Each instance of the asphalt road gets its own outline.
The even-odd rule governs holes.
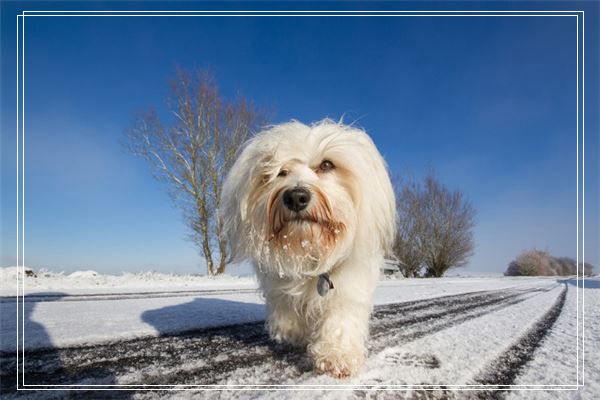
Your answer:
[[[276,384],[299,381],[314,374],[310,361],[302,350],[271,342],[265,330],[262,322],[191,331],[180,334],[121,341],[101,345],[43,350],[27,352],[25,359],[26,381],[42,385],[61,385],[57,389],[65,389],[70,385],[82,385],[91,390],[97,385],[129,384],[132,391],[78,392],[56,391],[16,392],[17,356],[13,354],[0,354],[0,392],[3,398],[124,398],[132,397],[149,398],[171,397],[175,392],[146,392],[153,385],[210,385],[235,383],[240,376],[260,370],[260,384]],[[546,287],[537,289],[514,289],[468,293],[432,299],[377,306],[372,316],[369,349],[371,355],[379,353],[392,343],[396,346],[414,341],[440,331],[514,305],[552,289]],[[562,311],[567,290],[566,284],[552,307],[544,312],[523,337],[517,339],[513,345],[474,378],[473,383],[502,386],[511,384],[546,336]],[[396,363],[417,363],[422,367],[434,369],[439,367],[440,361],[434,355],[420,359],[397,359]],[[502,398],[503,392],[469,392],[469,398]],[[355,397],[363,397],[366,393],[354,390]],[[435,395],[444,397],[444,387]],[[426,392],[416,398],[428,398]]]

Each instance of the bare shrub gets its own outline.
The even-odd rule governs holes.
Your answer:
[[[552,260],[556,264],[555,273],[557,275],[563,276],[572,275],[576,274],[576,262],[574,259],[567,257],[562,257],[554,258],[553,256]]]
[[[526,251],[520,254],[514,261],[509,264],[509,269],[512,276],[535,276],[542,275],[542,270],[548,271],[549,267],[548,256],[545,252],[533,249],[535,250]]]
[[[567,257],[554,257],[543,251],[534,249],[525,251],[518,256],[516,260],[512,261],[509,265],[505,273],[506,276],[568,276],[577,274],[577,264],[574,259]],[[591,275],[593,271],[593,266],[587,262],[583,267],[581,263],[579,265],[579,274]]]
[[[417,218],[419,205],[418,191],[414,184],[408,184],[404,185],[396,185],[397,191],[396,195],[398,222],[397,230],[393,248],[394,254],[398,260],[400,271],[404,277],[410,278],[419,276],[421,270],[424,262],[424,256],[421,243],[422,235],[421,236],[422,228],[420,225],[421,221]]]
[[[593,272],[594,268],[592,264],[585,262],[587,263],[580,263],[580,273],[584,273],[583,274],[588,276],[593,274]]]

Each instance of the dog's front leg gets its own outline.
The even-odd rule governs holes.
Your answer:
[[[366,360],[366,342],[368,335],[368,326],[371,307],[370,303],[359,303],[343,296],[339,296],[328,300],[328,304],[320,322],[313,332],[308,350],[314,361],[317,371],[338,378],[344,378],[355,374]]]
[[[284,342],[302,347],[306,346],[308,339],[308,330],[304,318],[294,310],[291,299],[287,295],[281,294],[275,294],[271,293],[267,298],[268,311],[267,328],[272,339],[279,342]]]

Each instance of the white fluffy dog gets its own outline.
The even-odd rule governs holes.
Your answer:
[[[362,130],[327,119],[309,126],[295,121],[275,126],[258,134],[248,142],[229,173],[224,186],[221,214],[234,259],[252,258],[266,301],[268,312],[267,328],[273,339],[307,347],[317,370],[335,377],[346,377],[356,373],[365,360],[369,319],[372,308],[372,296],[377,283],[384,255],[392,243],[396,224],[394,194],[384,160],[367,134]]]

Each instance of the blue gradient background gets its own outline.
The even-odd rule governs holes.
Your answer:
[[[26,112],[26,235],[25,262],[29,267],[62,270],[92,269],[108,273],[154,269],[167,272],[205,272],[198,251],[186,240],[187,230],[161,183],[154,180],[147,165],[127,152],[121,142],[134,113],[152,106],[163,107],[168,81],[177,65],[187,68],[210,68],[227,98],[239,92],[272,111],[274,123],[294,118],[307,123],[328,117],[357,123],[370,133],[395,175],[419,180],[432,168],[446,186],[463,191],[477,208],[476,252],[465,272],[501,272],[520,251],[536,246],[558,256],[576,257],[576,17],[568,17],[176,17],[27,17],[25,34]],[[15,215],[16,15],[20,10],[51,9],[240,9],[237,3],[24,3],[2,2],[2,173],[2,266],[16,265]],[[442,5],[447,9],[553,9],[586,10],[586,259],[599,266],[598,235],[598,3],[516,3],[508,4],[468,2]],[[274,4],[263,2],[242,6],[251,9],[340,9],[443,9],[434,3],[368,3]]]

